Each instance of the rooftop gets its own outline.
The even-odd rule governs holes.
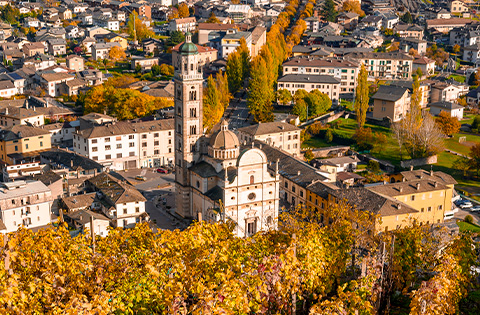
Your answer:
[[[282,122],[269,122],[265,123],[261,123],[254,125],[245,127],[238,129],[239,132],[246,133],[254,136],[257,135],[261,135],[277,133],[282,132],[299,131],[301,129],[291,124]]]

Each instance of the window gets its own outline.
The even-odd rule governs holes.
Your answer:
[[[98,150],[98,148],[96,147],[92,147],[92,152],[97,152]]]
[[[252,174],[250,177],[250,184],[254,184],[254,180],[255,182],[254,177]]]
[[[170,148],[168,148],[168,152],[171,153],[172,153],[172,149]]]
[[[18,151],[18,146],[15,146],[15,151]]]
[[[117,149],[121,149],[122,148],[122,144],[117,144],[116,147]]]
[[[147,142],[143,142],[142,145],[142,147],[147,147]]]
[[[104,142],[105,141],[106,142],[110,142],[110,138],[105,138]]]
[[[134,135],[129,135],[129,139],[131,140],[134,139]]]
[[[143,155],[144,157],[147,156],[147,152],[145,151],[143,151]]]
[[[159,150],[154,150],[154,155],[159,155],[160,154]]]
[[[130,157],[135,156],[135,152],[129,152],[129,155]]]
[[[424,208],[421,208],[421,212],[423,213],[424,212]]]
[[[253,222],[251,222],[247,223],[247,235],[250,236],[255,234],[256,232],[256,225],[255,221]]]
[[[98,157],[96,156],[92,156],[93,161],[94,160],[98,160]]]
[[[140,211],[139,207],[136,207],[135,210],[136,213],[139,213]]]
[[[105,150],[111,150],[111,146],[110,145],[106,145],[105,148]]]
[[[292,186],[292,192],[295,192],[296,190],[295,186],[293,184]]]
[[[285,182],[285,186],[284,184],[285,188],[288,188],[288,182]]]
[[[431,212],[432,208],[433,207],[428,207],[428,212]]]
[[[304,197],[302,196],[304,195],[302,189],[300,192],[300,197]]]
[[[443,209],[443,205],[439,205],[438,208],[438,210],[442,210]]]
[[[92,142],[92,144],[96,144],[97,143],[97,139],[93,139]]]
[[[117,153],[116,157],[118,158],[122,158],[122,153]]]
[[[121,141],[121,136],[117,136],[116,139],[116,141]]]
[[[415,195],[412,195],[410,199],[412,200],[410,201],[414,201],[415,199]]]
[[[129,147],[134,147],[135,145],[132,141],[130,144],[129,142]]]
[[[145,135],[144,133],[142,136],[142,139],[146,139],[147,137],[146,133]]]
[[[26,144],[26,149],[28,149],[28,144]]]
[[[111,154],[107,155],[106,154],[105,159],[109,160],[107,159],[111,159],[111,155],[109,155]]]

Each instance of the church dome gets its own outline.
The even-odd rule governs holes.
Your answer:
[[[235,158],[238,157],[240,143],[236,134],[228,129],[228,125],[227,121],[223,119],[220,126],[220,131],[219,131],[211,137],[209,145],[209,152],[212,157],[223,159]]]
[[[179,47],[179,49],[181,54],[197,54],[198,52],[198,50],[195,44],[191,42],[191,38],[192,34],[189,32],[187,32],[185,36],[186,38],[185,42]]]

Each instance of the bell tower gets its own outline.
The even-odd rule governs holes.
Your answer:
[[[188,31],[185,35],[185,41],[180,47],[174,75],[174,83],[175,95],[174,99],[175,119],[175,165],[176,203],[176,212],[183,217],[192,218],[190,179],[188,169],[199,159],[200,153],[200,144],[198,140],[203,134],[203,108],[202,104],[203,94],[203,77],[202,68],[199,62],[199,56],[197,47],[191,40],[192,34]]]

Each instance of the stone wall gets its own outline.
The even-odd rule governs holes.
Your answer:
[[[411,166],[420,166],[433,164],[437,163],[437,155],[435,155],[428,157],[424,158],[414,159],[409,160],[401,161],[401,166],[405,168],[407,168]]]

